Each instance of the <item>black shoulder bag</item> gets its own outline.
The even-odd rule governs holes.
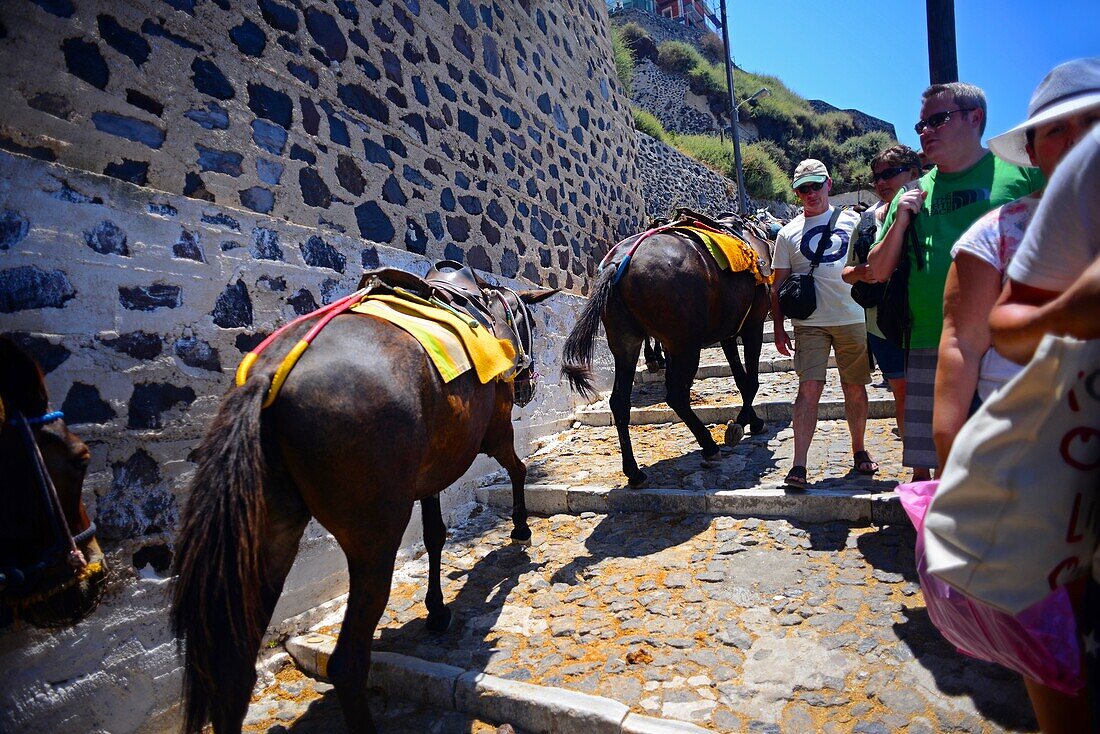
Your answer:
[[[911,220],[904,234],[903,244],[897,267],[885,285],[877,314],[877,325],[889,342],[904,350],[908,351],[912,320],[909,306],[908,283],[911,264],[909,252],[917,252],[915,238],[914,221]]]
[[[862,216],[852,236],[852,248],[856,256],[858,264],[866,264],[869,252],[876,239],[877,223],[873,212],[867,211]],[[865,309],[869,309],[879,305],[886,287],[886,283],[869,283],[861,281],[851,285],[851,296],[856,303]]]
[[[789,275],[779,287],[777,294],[779,304],[784,316],[801,320],[809,318],[816,309],[816,296],[813,274],[830,242],[832,233],[840,214],[840,207],[835,207],[824,232],[819,239],[819,243],[812,258],[809,272]]]

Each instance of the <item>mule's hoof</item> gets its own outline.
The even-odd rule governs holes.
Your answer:
[[[526,547],[532,546],[532,535],[529,530],[526,536],[527,537],[517,536],[514,530],[510,537],[511,544]]]
[[[447,607],[443,607],[443,611],[436,613],[429,613],[426,623],[426,627],[430,632],[439,633],[446,632],[449,628],[453,620],[453,616],[451,612]]]
[[[715,466],[721,459],[721,449],[715,445],[714,451],[708,454],[703,452],[701,463],[703,467],[708,468]]]
[[[727,424],[724,436],[724,444],[731,447],[735,446],[744,438],[745,432],[745,428],[741,425],[732,421]]]
[[[628,485],[632,488],[640,488],[647,482],[648,476],[643,472],[640,471],[632,476],[628,474]]]
[[[756,421],[750,422],[749,426],[750,430],[753,435],[757,435],[761,434],[765,431],[766,425],[763,420]]]

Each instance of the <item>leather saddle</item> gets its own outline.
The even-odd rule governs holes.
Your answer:
[[[443,260],[438,262],[422,277],[406,271],[394,268],[381,268],[364,272],[359,283],[359,288],[380,289],[402,297],[414,297],[439,307],[458,312],[462,315],[470,317],[493,332],[495,320],[490,311],[488,301],[482,291],[482,285],[472,268],[452,260]]]
[[[772,272],[772,249],[766,238],[757,235],[751,222],[732,212],[722,212],[716,219],[684,207],[676,208],[677,223],[690,224],[691,221],[697,221],[721,231],[726,232],[748,244],[756,254],[761,274],[767,277]]]

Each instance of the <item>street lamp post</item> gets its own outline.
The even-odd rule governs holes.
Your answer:
[[[739,110],[740,106],[747,103],[754,104],[760,98],[768,96],[769,90],[763,87],[741,103],[737,105],[734,88],[733,69],[731,58],[729,39],[729,30],[727,18],[726,0],[720,0],[727,83],[729,92],[731,115],[731,135],[734,148],[739,210],[741,214],[746,214],[748,207],[748,196],[745,190],[739,132]]]

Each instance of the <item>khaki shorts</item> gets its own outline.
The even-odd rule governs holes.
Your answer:
[[[793,364],[800,381],[825,381],[830,348],[834,350],[841,382],[847,384],[866,385],[871,383],[869,362],[867,352],[867,331],[865,322],[855,324],[823,327],[794,324],[794,338],[795,342]]]

